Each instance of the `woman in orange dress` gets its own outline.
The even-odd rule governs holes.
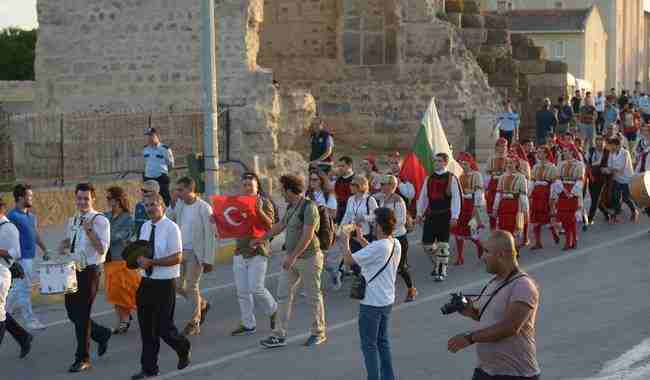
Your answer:
[[[113,330],[113,334],[125,334],[130,327],[131,313],[136,310],[135,295],[140,283],[140,276],[136,270],[128,269],[121,253],[131,240],[134,232],[134,221],[130,211],[129,202],[125,191],[119,187],[112,187],[107,190],[106,198],[111,211],[104,214],[110,222],[111,238],[109,250],[104,268],[106,297],[108,302],[114,305],[119,324]]]

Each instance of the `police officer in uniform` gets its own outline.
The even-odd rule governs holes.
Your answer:
[[[172,151],[167,145],[161,144],[158,131],[154,128],[149,128],[145,131],[145,135],[148,136],[148,143],[144,148],[143,152],[145,164],[144,177],[144,181],[150,180],[154,180],[158,182],[160,186],[160,194],[163,198],[166,205],[168,206],[171,200],[170,191],[170,185],[169,170],[174,167],[174,157]]]

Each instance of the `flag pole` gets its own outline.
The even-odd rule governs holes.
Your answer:
[[[217,87],[216,64],[216,48],[215,13],[214,0],[202,0],[201,17],[201,48],[202,88],[202,103],[204,122],[204,149],[205,171],[205,195],[208,197],[219,194],[219,153],[218,140]]]

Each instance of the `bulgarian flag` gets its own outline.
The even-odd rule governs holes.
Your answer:
[[[427,175],[434,171],[433,156],[438,153],[447,153],[450,159],[447,169],[458,177],[462,174],[462,169],[458,163],[454,160],[453,155],[440,120],[435,102],[435,98],[432,98],[428,107],[421,121],[421,126],[419,130],[411,153],[405,159],[402,167],[401,178],[413,183],[416,189],[416,199],[418,199],[420,191]]]

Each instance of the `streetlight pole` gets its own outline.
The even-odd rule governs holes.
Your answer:
[[[217,92],[216,53],[215,13],[214,0],[201,0],[202,4],[201,11],[201,62],[202,74],[201,78],[202,86],[202,107],[204,118],[204,155],[206,175],[205,176],[205,195],[208,196],[219,194],[219,158],[218,135]]]

